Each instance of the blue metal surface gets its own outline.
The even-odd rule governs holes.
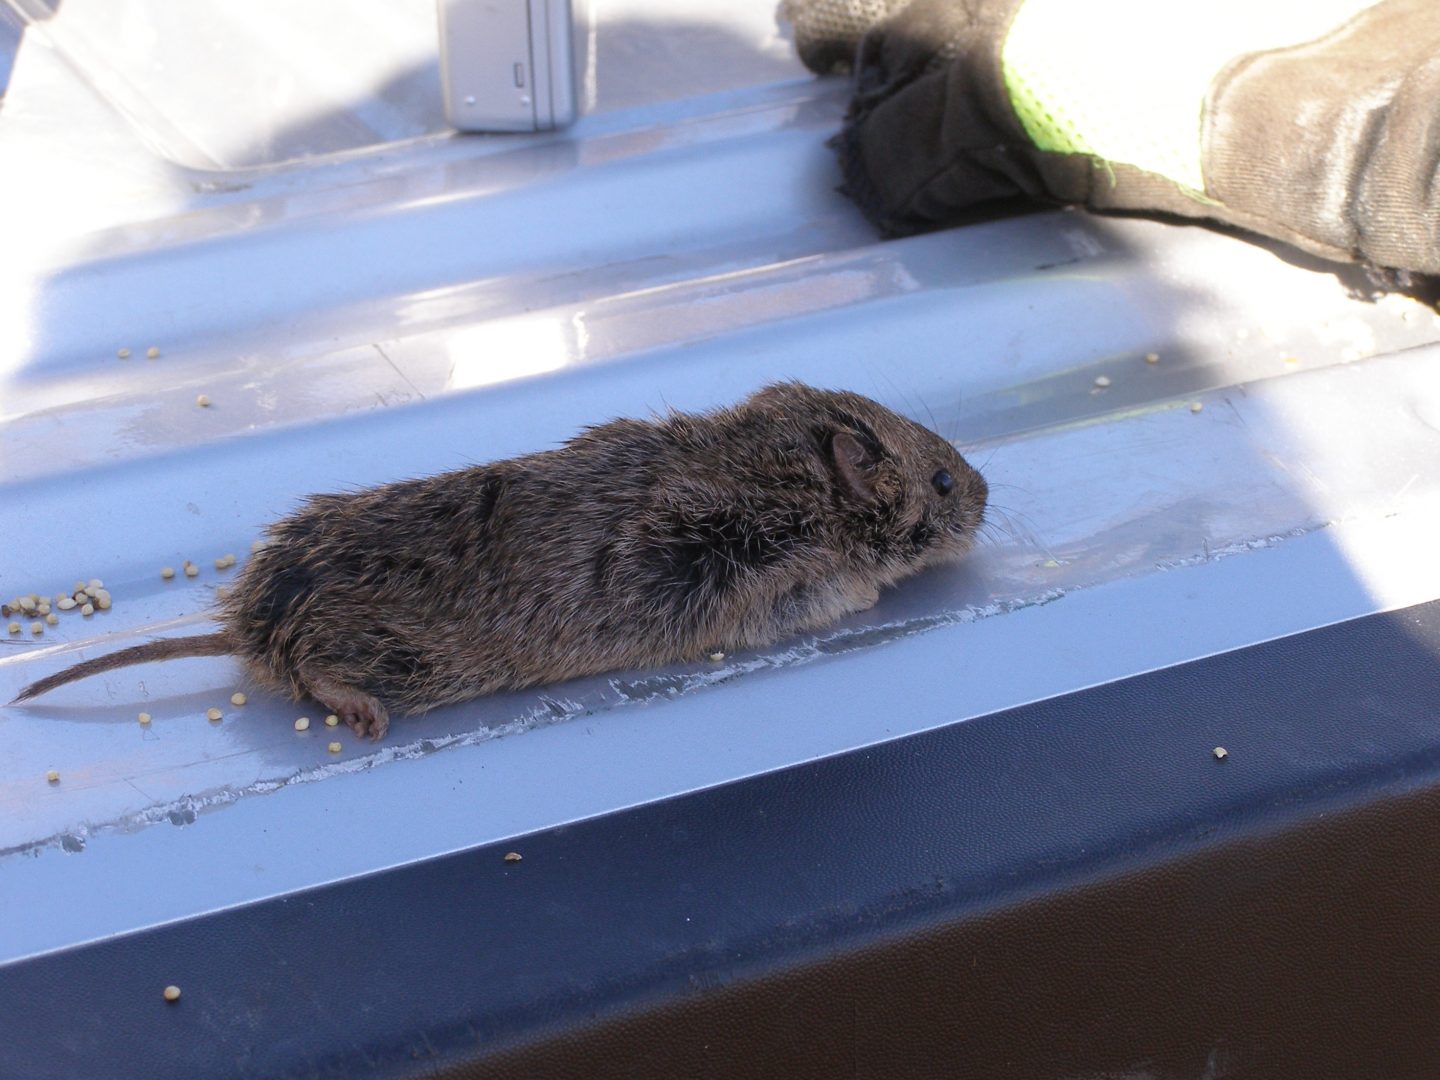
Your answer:
[[[53,593],[79,579],[103,578],[116,606],[32,635],[0,635],[0,699],[56,667],[157,634],[203,629],[222,553],[246,554],[262,526],[312,492],[359,486],[543,448],[610,416],[728,403],[771,378],[798,378],[870,394],[951,436],[990,478],[996,509],[986,542],[964,566],[914,580],[833,631],[711,664],[608,676],[470,703],[398,723],[380,747],[291,725],[313,711],[256,692],[242,709],[227,702],[243,686],[230,662],[199,660],[118,671],[0,715],[0,909],[0,961],[374,870],[786,766],[1311,627],[1440,596],[1432,539],[1440,518],[1440,319],[1418,300],[1362,296],[1363,278],[1206,230],[1053,211],[881,244],[840,196],[825,139],[838,126],[845,90],[777,59],[767,3],[737,7],[732,28],[695,12],[597,4],[596,109],[564,134],[486,139],[351,124],[360,105],[335,111],[311,153],[259,133],[243,152],[194,154],[241,111],[184,112],[153,70],[122,87],[91,49],[116,10],[71,1],[28,30],[0,122],[0,398],[0,498],[10,526],[0,550],[0,594]],[[623,58],[670,39],[672,55],[717,36],[735,46],[705,61],[620,74]],[[190,558],[201,576],[162,582],[158,570]],[[315,47],[302,20],[275,41]]]

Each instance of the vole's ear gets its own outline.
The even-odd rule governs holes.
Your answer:
[[[830,451],[833,465],[843,484],[854,498],[863,503],[874,502],[877,496],[875,489],[872,457],[861,442],[853,433],[843,429],[835,432],[831,438]]]

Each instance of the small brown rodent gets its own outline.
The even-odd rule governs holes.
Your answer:
[[[411,713],[480,695],[614,669],[652,666],[722,650],[760,646],[872,606],[880,589],[929,565],[958,558],[969,548],[987,505],[987,483],[946,440],[865,397],[792,383],[770,385],[737,406],[700,414],[673,413],[652,421],[621,419],[588,429],[554,450],[345,494],[318,495],[268,529],[268,541],[246,565],[219,605],[220,632],[139,645],[78,664],[28,686],[16,700],[27,700],[69,681],[130,664],[185,656],[236,655],[255,681],[299,699],[309,693],[361,735],[384,736],[390,709]]]

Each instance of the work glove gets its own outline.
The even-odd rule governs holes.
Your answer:
[[[1020,195],[1095,209],[1160,213],[1215,221],[1278,239],[1325,258],[1434,275],[1440,268],[1440,0],[1212,0],[1201,5],[1139,0],[783,0],[781,14],[793,21],[800,56],[817,72],[853,65],[854,93],[842,131],[836,139],[846,191],[885,234],[900,235],[946,225],[980,202]]]

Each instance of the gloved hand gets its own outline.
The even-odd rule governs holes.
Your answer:
[[[883,231],[901,235],[945,224],[976,203],[1020,194],[1098,209],[1160,212],[1236,225],[1331,259],[1430,274],[1440,273],[1440,0],[1213,0],[1200,6],[1153,0],[910,0],[784,0],[803,56],[834,66],[856,38],[817,39],[816,29],[838,24],[832,9],[886,7],[854,51],[855,94],[837,143],[847,191]]]

